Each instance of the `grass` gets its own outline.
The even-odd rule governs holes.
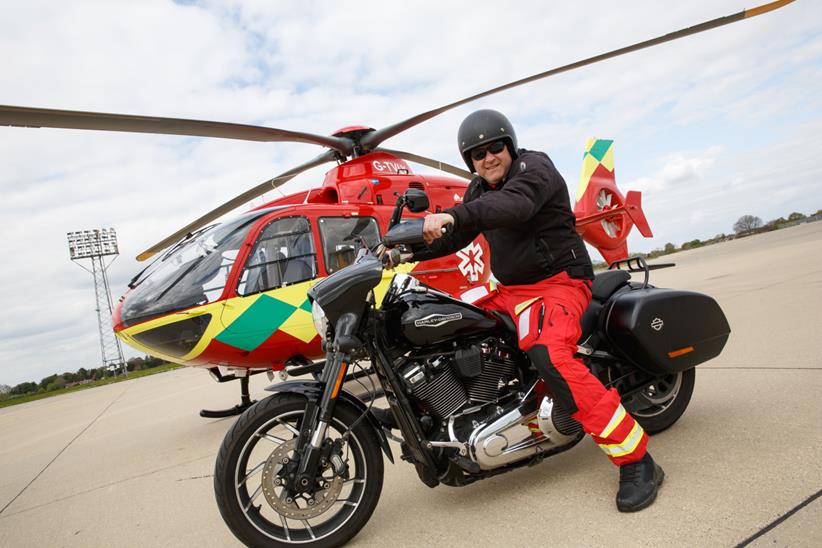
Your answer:
[[[156,367],[137,371],[129,372],[127,376],[121,375],[109,377],[84,384],[50,391],[31,394],[27,394],[20,396],[13,396],[6,400],[0,402],[0,408],[6,407],[60,395],[79,391],[110,384],[165,372],[183,367],[182,365],[171,363],[167,363]]]

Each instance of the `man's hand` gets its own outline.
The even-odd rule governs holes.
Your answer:
[[[382,258],[383,264],[386,269],[392,270],[401,263],[401,259],[402,261],[400,250],[397,248],[386,250],[386,251]]]
[[[443,236],[443,227],[450,224],[452,227],[455,222],[453,216],[447,213],[440,213],[436,214],[429,214],[424,218],[423,235],[426,243],[430,244],[435,240]]]

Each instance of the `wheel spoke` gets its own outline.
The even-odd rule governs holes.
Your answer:
[[[360,484],[364,484],[365,483],[365,479],[354,478],[350,478],[352,479],[344,480],[343,483],[344,485],[350,483]]]
[[[299,435],[299,430],[290,424],[278,418],[276,420],[279,424],[283,426],[296,436]]]
[[[247,513],[251,507],[254,501],[262,492],[263,488],[262,483],[255,491],[244,508],[244,511]]]
[[[357,502],[351,501],[347,499],[338,499],[332,504],[342,504],[345,506],[350,506],[355,508],[359,506],[359,502]]]
[[[265,433],[266,434],[260,433],[258,433],[257,436],[263,439],[265,439],[274,443],[280,445],[286,442],[287,440]]]
[[[305,527],[311,537],[312,540],[315,540],[316,538],[312,528],[307,520],[301,520],[301,522]]]
[[[243,479],[236,484],[236,487],[239,487],[246,483],[248,479],[249,479],[254,475],[262,470],[266,463],[265,459],[256,466],[249,472],[246,475]]]
[[[284,530],[286,535],[286,540],[291,541],[290,531],[285,517],[279,514],[278,513],[279,518]]]

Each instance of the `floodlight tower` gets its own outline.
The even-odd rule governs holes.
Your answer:
[[[115,230],[111,228],[79,231],[67,233],[68,242],[71,260],[93,275],[95,286],[96,305],[103,367],[114,368],[121,366],[123,374],[127,374],[126,366],[122,348],[119,340],[116,336],[111,325],[112,309],[112,301],[106,270],[119,254]],[[78,262],[85,259],[91,259],[91,269],[87,268]],[[105,257],[114,257],[106,264]]]

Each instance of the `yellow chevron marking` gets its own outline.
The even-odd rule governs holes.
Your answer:
[[[312,314],[302,309],[298,309],[280,326],[279,330],[306,343],[310,342],[317,334],[317,332],[313,325]]]
[[[613,172],[614,170],[614,161],[613,144],[610,145],[601,163],[608,171]]]
[[[577,191],[576,201],[579,202],[582,198],[586,190],[592,174],[599,163],[589,152],[597,140],[594,138],[589,138],[586,143],[583,157],[582,168]]]

